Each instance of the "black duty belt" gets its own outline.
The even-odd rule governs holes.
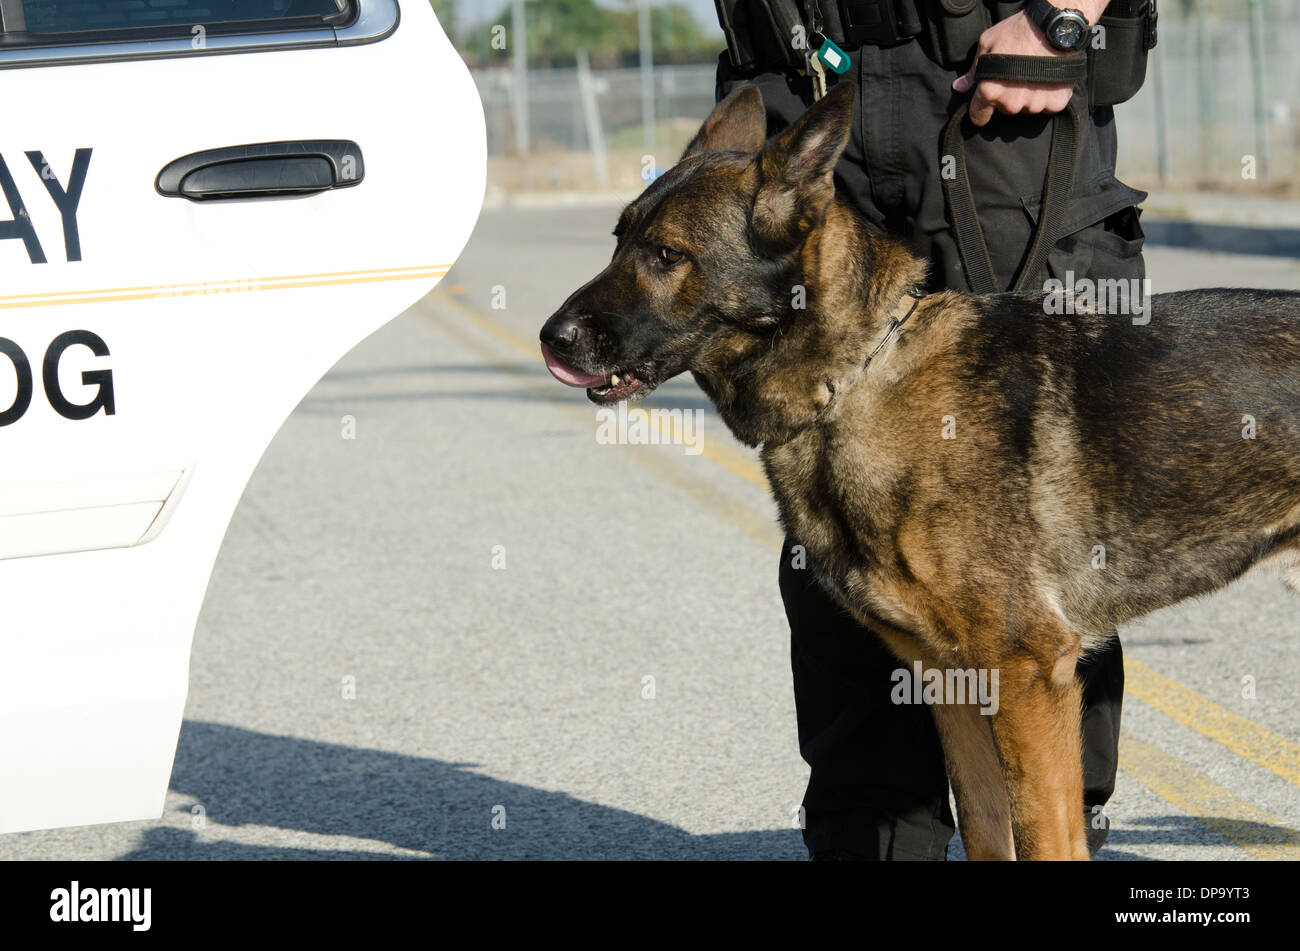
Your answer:
[[[923,22],[918,0],[820,0],[828,21],[837,13],[846,50],[866,45],[890,46],[911,39],[922,32]]]
[[[726,37],[731,65],[739,70],[777,67],[802,71],[806,66],[805,55],[809,43],[815,53],[818,42],[811,34],[821,32],[845,50],[854,50],[866,45],[890,46],[909,41],[925,29],[923,6],[927,0],[715,0],[720,24]],[[801,50],[794,41],[802,30],[807,42]]]

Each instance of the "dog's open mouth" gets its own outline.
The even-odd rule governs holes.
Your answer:
[[[629,398],[643,386],[642,381],[631,370],[620,370],[604,375],[593,374],[568,365],[558,358],[546,344],[542,344],[541,349],[547,368],[556,379],[569,386],[587,388],[590,396],[594,401],[602,403],[614,403]]]

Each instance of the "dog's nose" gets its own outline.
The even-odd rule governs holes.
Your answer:
[[[564,352],[569,350],[576,344],[579,332],[579,323],[577,319],[571,316],[562,316],[557,315],[546,322],[541,332],[541,341],[552,350],[558,352]]]

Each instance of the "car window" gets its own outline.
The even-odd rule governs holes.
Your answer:
[[[273,20],[279,21],[308,17],[318,24],[325,17],[336,18],[347,5],[333,0],[21,0],[26,32],[30,34],[50,34],[217,24],[245,21]]]

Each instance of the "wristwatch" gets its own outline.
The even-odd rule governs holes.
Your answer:
[[[1046,0],[1025,0],[1024,10],[1026,14],[1043,32],[1050,45],[1059,51],[1072,52],[1081,49],[1087,40],[1090,30],[1090,25],[1083,13],[1075,9],[1059,9]]]

